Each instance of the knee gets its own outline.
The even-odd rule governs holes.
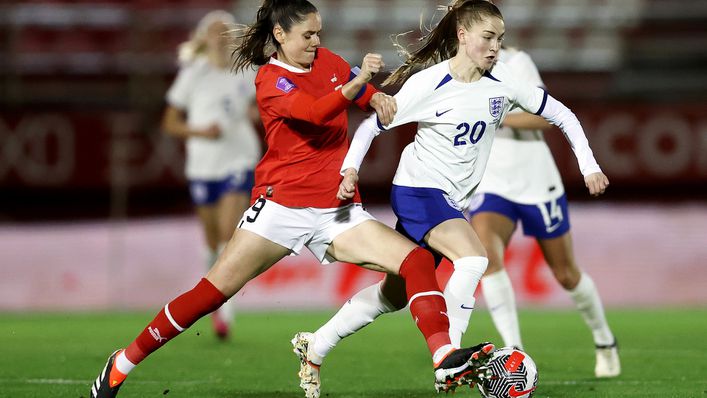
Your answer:
[[[485,275],[490,275],[503,270],[504,268],[503,261],[502,261],[498,258],[494,256],[490,256],[488,259],[489,261],[486,270]]]
[[[569,266],[565,267],[553,268],[553,273],[556,279],[561,286],[566,290],[571,290],[575,288],[579,282],[580,276],[580,272],[574,268]]]
[[[413,249],[406,257],[401,264],[398,273],[402,278],[407,279],[407,275],[415,274],[430,275],[434,275],[435,271],[435,263],[434,256],[427,250],[418,246]]]

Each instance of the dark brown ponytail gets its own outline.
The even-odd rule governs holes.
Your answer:
[[[305,20],[308,14],[317,13],[317,8],[307,0],[265,0],[257,12],[256,19],[254,23],[238,32],[237,36],[240,42],[232,53],[234,71],[240,71],[250,66],[259,66],[267,63],[272,52],[279,48],[279,44],[273,34],[273,30],[276,25],[280,25],[285,32],[289,32],[292,26]]]

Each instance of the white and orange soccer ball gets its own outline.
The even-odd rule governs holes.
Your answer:
[[[520,350],[509,347],[504,347],[495,351],[488,363],[490,374],[489,378],[483,382],[478,387],[483,398],[528,398],[532,397],[537,385],[538,375],[537,368],[532,358],[526,353]]]

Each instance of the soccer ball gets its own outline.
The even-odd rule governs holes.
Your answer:
[[[509,347],[505,347],[497,350],[493,353],[488,365],[490,377],[478,385],[482,397],[487,398],[530,398],[536,389],[538,376],[536,365],[530,356],[526,353],[520,350]]]

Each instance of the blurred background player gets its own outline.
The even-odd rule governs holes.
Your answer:
[[[196,286],[168,303],[127,348],[113,352],[91,387],[91,398],[111,398],[116,396],[129,372],[149,355],[188,328],[200,318],[218,308],[251,280],[288,255],[299,252],[305,246],[323,263],[335,260],[357,264],[372,269],[400,275],[405,282],[407,302],[431,353],[436,387],[444,391],[453,390],[458,385],[479,382],[477,368],[485,363],[494,347],[486,343],[464,349],[456,349],[450,342],[445,303],[434,277],[434,261],[432,255],[375,219],[363,209],[359,194],[343,201],[337,198],[340,168],[348,148],[348,119],[346,110],[352,102],[367,110],[373,108],[384,123],[389,123],[395,110],[393,99],[375,90],[368,82],[384,65],[379,54],[368,54],[364,57],[359,73],[355,76],[345,60],[320,45],[321,17],[316,7],[306,0],[265,0],[257,13],[256,21],[247,30],[235,53],[235,70],[260,65],[256,80],[256,98],[265,129],[268,149],[256,168],[256,182],[252,196],[254,204],[243,216],[231,239],[220,254],[215,264]]]
[[[179,50],[180,70],[166,97],[168,105],[163,117],[162,128],[167,134],[186,140],[186,164],[185,171],[192,199],[205,236],[207,269],[213,265],[219,253],[232,234],[237,222],[249,205],[254,179],[254,168],[261,155],[260,141],[252,123],[259,121],[255,101],[255,73],[249,69],[237,74],[231,72],[230,54],[233,44],[231,30],[235,29],[235,20],[232,14],[221,10],[215,10],[207,14],[201,19],[188,42],[182,44]],[[227,338],[234,311],[232,299],[211,315],[216,335],[223,339]]]
[[[452,344],[458,347],[467,328],[475,302],[474,293],[488,263],[485,249],[464,214],[484,173],[496,129],[512,107],[522,107],[558,125],[569,140],[590,193],[595,196],[604,193],[609,181],[596,162],[580,123],[570,110],[543,90],[497,60],[505,32],[503,16],[496,6],[484,0],[457,1],[423,40],[423,45],[408,56],[403,64],[387,79],[386,83],[405,81],[395,97],[398,109],[392,123],[386,126],[373,115],[364,121],[356,132],[341,171],[344,176],[339,192],[340,199],[354,197],[360,165],[373,140],[381,131],[412,122],[418,122],[416,138],[403,151],[393,182],[391,204],[398,221],[396,228],[414,242],[427,247],[452,261],[455,268],[444,291],[450,326],[449,332]],[[404,283],[394,276],[387,274],[384,280],[359,292],[325,325],[314,333],[298,333],[292,341],[297,353],[303,351],[301,347],[312,347],[309,354],[317,365],[340,340],[370,323],[378,316],[404,307]],[[318,369],[304,362],[301,374],[317,374],[317,378],[301,379],[301,383],[319,384]],[[412,74],[415,69],[425,66],[425,70]]]
[[[472,225],[484,246],[490,262],[482,282],[484,298],[494,323],[506,346],[523,348],[518,321],[514,292],[504,265],[504,254],[518,222],[522,222],[524,234],[535,237],[555,278],[570,295],[592,333],[596,349],[596,377],[616,377],[621,371],[615,338],[608,325],[598,292],[591,278],[578,268],[573,254],[567,201],[560,175],[551,153],[543,137],[543,131],[552,127],[544,119],[515,108],[506,116],[496,134],[485,172],[469,210]],[[502,48],[498,58],[518,77],[540,87],[544,84],[535,65],[527,53],[518,50]]]

